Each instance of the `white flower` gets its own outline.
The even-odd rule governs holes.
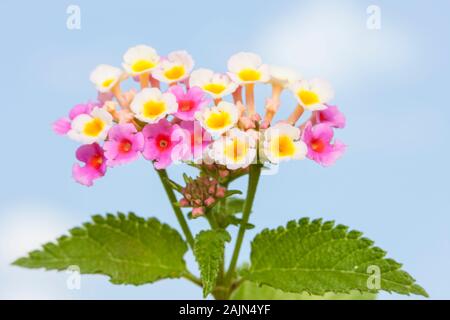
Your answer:
[[[106,109],[96,107],[90,114],[81,114],[74,118],[71,124],[71,129],[68,133],[69,137],[74,140],[86,144],[102,141],[106,139],[107,134],[113,123],[113,118],[110,113],[105,110]]]
[[[217,106],[210,108],[206,108],[201,111],[196,113],[196,117],[200,122],[203,128],[209,132],[212,136],[217,136],[222,134],[234,126],[235,126],[238,121],[239,113],[238,107],[233,104],[228,102],[222,101]]]
[[[149,123],[155,123],[169,114],[175,113],[178,109],[178,105],[176,99],[174,95],[170,93],[162,93],[159,89],[155,88],[145,88],[136,95],[131,103],[130,108],[135,114],[138,119],[144,122]]]
[[[153,69],[157,67],[160,59],[155,49],[151,47],[144,45],[139,45],[129,49],[123,56],[123,67],[129,74],[134,76],[139,75],[145,73],[150,73]]]
[[[304,159],[307,152],[307,147],[305,143],[300,140],[300,129],[297,128],[288,124],[280,123],[264,131],[264,140],[261,147],[263,151],[263,156],[273,163],[278,163],[285,160],[294,159]]]
[[[229,170],[234,170],[247,167],[255,161],[257,152],[256,150],[257,141],[255,137],[254,131],[246,132],[236,128],[233,128],[224,136],[214,142],[209,150],[209,157],[215,160],[216,163],[226,166]]]
[[[90,80],[96,87],[99,92],[104,93],[109,92],[119,80],[123,72],[121,69],[109,65],[101,64],[96,67],[90,74]]]
[[[185,51],[175,51],[170,53],[166,59],[162,59],[159,66],[152,75],[159,80],[166,83],[174,83],[186,79],[189,75],[193,68],[194,62],[191,56]]]
[[[253,53],[245,52],[241,52],[232,56],[228,61],[228,68],[230,77],[237,83],[241,84],[245,84],[259,82],[267,82],[270,78],[269,73],[269,69],[267,65],[263,64],[261,58],[257,55]]]
[[[237,88],[237,84],[231,81],[230,77],[225,74],[215,73],[211,70],[207,69],[199,69],[192,72],[189,81],[190,87],[199,87],[209,94],[215,99],[219,99],[225,96],[234,92]]]
[[[299,75],[294,71],[290,69],[271,65],[269,67],[270,78],[270,82],[273,84],[281,86],[282,88],[286,88],[294,82],[300,79]]]
[[[304,80],[294,82],[290,87],[298,101],[298,103],[306,109],[312,111],[323,110],[327,108],[325,105],[327,103],[334,97],[334,91],[331,86],[326,80],[318,79],[314,79],[310,81]]]

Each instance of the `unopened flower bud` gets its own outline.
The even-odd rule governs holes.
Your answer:
[[[222,187],[218,187],[216,193],[216,197],[221,198],[223,198],[224,197],[226,192],[226,188]]]
[[[210,198],[207,198],[204,202],[206,206],[209,206],[213,204],[214,202],[215,204],[215,199],[212,197],[208,197]]]
[[[189,202],[186,198],[182,198],[179,202],[179,205],[182,207],[187,207],[189,206]]]
[[[219,170],[219,173],[220,177],[224,178],[228,176],[229,175],[229,171],[227,170]]]
[[[197,207],[193,208],[192,212],[192,216],[194,217],[198,217],[202,215],[204,215],[204,208],[202,207]]]
[[[122,109],[117,112],[118,120],[119,123],[121,124],[128,123],[132,121],[134,117],[134,114],[128,110],[126,109]]]
[[[255,122],[259,122],[261,121],[261,117],[258,113],[254,113],[256,114],[251,115],[250,119]]]
[[[209,186],[208,192],[209,194],[214,195],[216,191],[216,190],[215,186],[211,186],[210,188]]]

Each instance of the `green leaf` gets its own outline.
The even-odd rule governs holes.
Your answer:
[[[253,282],[245,281],[232,294],[230,299],[233,300],[374,300],[377,295],[370,293],[361,293],[358,291],[353,291],[349,294],[341,294],[327,293],[322,296],[312,295],[305,293],[300,294],[298,293],[289,293],[265,285],[259,286]]]
[[[245,278],[260,284],[265,284],[287,292],[300,293],[306,292],[316,295],[323,295],[327,292],[342,293],[348,293],[354,290],[376,293],[380,290],[408,295],[413,294],[428,296],[424,289],[415,283],[414,279],[407,273],[401,270],[401,265],[393,260],[385,258],[386,252],[373,246],[373,241],[362,237],[359,231],[348,231],[348,227],[342,225],[334,226],[334,222],[328,222],[322,223],[321,219],[310,222],[307,218],[297,222],[293,221],[289,222],[286,228],[280,227],[274,230],[265,230],[255,237],[252,243],[251,262],[251,267],[245,274]],[[380,271],[377,284],[377,278],[373,270]]]
[[[230,197],[221,200],[221,202],[218,202],[211,210],[211,214],[216,217],[218,224],[221,228],[226,229],[230,224],[239,226],[242,219],[238,218],[235,216],[243,211],[244,200],[236,197]],[[250,224],[247,224],[247,229],[253,228],[254,226]]]
[[[240,226],[242,223],[242,219],[235,216],[230,216],[227,216],[225,220],[226,226],[231,225]],[[254,225],[250,223],[246,223],[245,225],[245,229],[248,230],[254,229],[255,227]]]
[[[177,231],[153,218],[147,220],[138,217],[131,213],[127,216],[119,212],[118,216],[109,214],[105,217],[97,215],[92,218],[92,222],[86,223],[81,227],[70,230],[70,236],[62,236],[56,242],[44,245],[42,250],[30,252],[28,256],[17,260],[12,264],[29,268],[41,268],[61,270],[66,269],[70,266],[77,265],[83,274],[103,274],[109,276],[112,283],[119,284],[129,284],[138,285],[152,282],[164,278],[177,278],[183,275],[186,269],[183,257],[188,247]]]
[[[242,191],[238,190],[228,190],[227,192],[226,190],[225,196],[226,198],[230,197],[234,195],[242,195]]]
[[[200,269],[203,286],[203,294],[205,298],[210,293],[211,293],[215,286],[216,282],[224,257],[224,250],[225,242],[229,242],[231,239],[230,235],[224,230],[207,230],[199,233],[196,237],[194,247],[194,254],[199,265]]]
[[[171,188],[180,193],[182,193],[183,187],[174,181],[168,178],[164,178],[164,180]]]
[[[232,215],[240,213],[243,211],[245,201],[246,200],[235,197],[231,197],[226,199],[226,213]]]

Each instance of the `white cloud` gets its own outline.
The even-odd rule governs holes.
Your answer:
[[[0,261],[6,261],[17,258],[45,243],[53,240],[67,230],[67,215],[58,210],[42,204],[30,204],[22,203],[17,205],[2,208],[0,219],[0,248],[1,252]]]
[[[109,283],[107,276],[91,275],[82,275],[81,290],[69,290],[67,284],[69,274],[65,272],[45,271],[41,269],[33,270],[12,266],[11,262],[32,250],[37,249],[46,242],[53,241],[72,227],[80,224],[77,215],[40,202],[22,200],[20,204],[14,204],[0,209],[0,299],[36,299],[40,300],[55,299],[170,299],[185,299],[189,297],[197,297],[201,295],[198,288],[185,281],[173,280],[165,280],[152,285],[140,286],[120,286]],[[194,258],[188,255],[188,264],[193,270],[195,265]],[[181,286],[183,290],[179,290]]]
[[[58,299],[70,297],[70,293],[66,287],[66,275],[62,273],[60,274],[43,272],[42,270],[34,271],[17,267],[11,266],[11,262],[43,244],[50,241],[53,241],[70,227],[70,221],[68,214],[46,205],[26,202],[22,200],[21,204],[14,205],[0,209],[0,280],[2,284],[0,290],[0,298],[5,299]]]
[[[327,77],[336,82],[359,79],[367,72],[387,72],[394,75],[396,69],[406,68],[415,58],[411,43],[407,41],[408,37],[403,34],[383,15],[383,7],[381,7],[381,31],[370,30],[366,27],[367,15],[365,6],[346,4],[314,1],[311,5],[299,4],[287,9],[285,14],[276,17],[267,24],[267,29],[260,31],[256,46],[268,62],[297,68],[306,77]]]

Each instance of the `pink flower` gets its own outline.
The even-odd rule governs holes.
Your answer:
[[[169,166],[173,161],[180,160],[183,155],[178,152],[174,152],[174,148],[181,142],[183,137],[178,134],[179,139],[175,139],[174,136],[182,131],[178,125],[174,125],[165,119],[161,119],[158,123],[146,125],[142,131],[145,142],[143,152],[143,156],[148,160],[156,161],[154,164],[156,169],[163,169]]]
[[[333,127],[338,128],[344,128],[346,124],[346,119],[343,113],[339,111],[338,107],[336,106],[332,106],[326,105],[327,107],[326,109],[314,112],[313,121],[313,125],[315,124],[324,123],[328,124]]]
[[[174,115],[178,118],[182,120],[190,121],[195,119],[195,113],[200,110],[210,102],[206,99],[205,94],[203,90],[197,87],[190,88],[186,93],[182,86],[177,85],[169,88],[168,92],[172,93],[176,98],[178,105],[178,111]]]
[[[126,124],[116,125],[109,130],[108,135],[108,141],[104,143],[105,156],[107,160],[107,165],[112,167],[118,165],[124,164],[133,161],[137,159],[144,146],[144,138],[142,133],[137,131],[136,127],[132,124],[128,123]]]
[[[57,120],[52,124],[52,128],[55,133],[59,135],[65,135],[70,131],[71,127],[71,122],[69,119],[65,118],[61,118]]]
[[[186,134],[184,137],[183,142],[186,147],[183,154],[183,160],[194,159],[198,159],[202,157],[204,151],[208,145],[212,143],[212,138],[210,134],[204,129],[198,121],[183,121],[178,125],[184,130]]]
[[[95,107],[98,107],[102,104],[95,102],[97,103],[87,102],[89,103],[75,105],[69,112],[68,118],[64,117],[59,119],[53,123],[52,128],[55,133],[59,135],[65,135],[70,131],[71,127],[71,121],[79,115],[84,114],[90,114]]]
[[[336,160],[342,156],[346,149],[346,145],[339,141],[335,141],[333,145],[331,142],[334,134],[331,126],[325,123],[321,123],[313,126],[309,121],[304,128],[303,136],[303,140],[306,144],[308,148],[307,157],[312,160],[324,166],[331,166]]]
[[[96,107],[100,107],[100,104],[98,103],[93,103],[89,102],[85,104],[79,104],[75,106],[70,110],[69,115],[70,120],[72,120],[76,118],[78,116],[82,114],[90,114],[93,110]]]
[[[103,150],[98,143],[92,143],[94,144],[83,145],[78,148],[76,152],[76,158],[85,164],[83,167],[78,164],[74,164],[72,171],[73,176],[76,181],[81,184],[87,186],[92,186],[94,180],[99,178],[105,175],[106,169],[106,163]]]

